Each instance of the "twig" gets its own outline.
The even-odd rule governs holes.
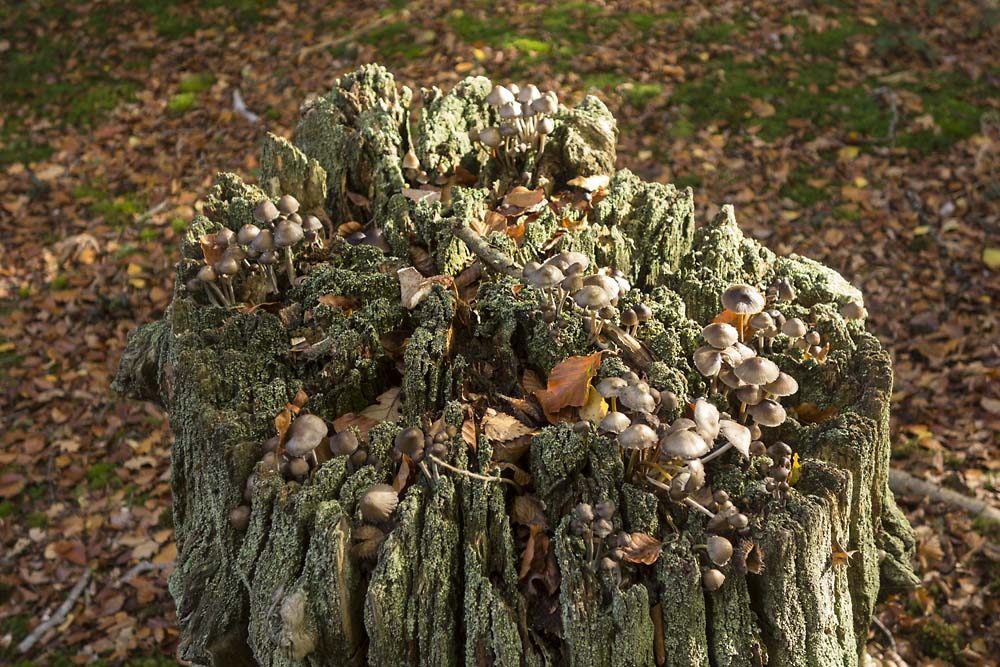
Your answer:
[[[249,122],[255,124],[260,122],[260,117],[256,114],[248,109],[239,88],[234,88],[232,93],[233,103],[233,110]]]
[[[52,628],[61,624],[69,613],[86,587],[91,577],[91,569],[87,567],[61,606],[46,620],[41,623],[26,637],[17,645],[17,651],[22,654],[26,653]]]
[[[140,224],[145,222],[164,209],[168,205],[168,200],[164,200],[147,210],[136,219],[136,224]]]
[[[125,573],[114,585],[115,588],[119,588],[133,579],[140,574],[150,571],[157,570],[157,571],[167,569],[174,566],[176,562],[172,561],[165,563],[154,563],[150,561],[141,561]]]
[[[894,652],[896,652],[897,648],[896,642],[892,633],[880,620],[877,616],[872,616],[872,624],[881,631],[888,641],[890,649]]]
[[[521,488],[514,480],[508,479],[501,476],[488,476],[461,469],[451,465],[431,454],[426,455],[437,464],[451,471],[461,475],[487,482],[498,482],[507,483],[514,486],[519,489]]]
[[[390,20],[397,20],[401,17],[399,12],[390,12],[372,21],[368,22],[359,28],[346,33],[337,38],[305,46],[300,49],[297,58],[299,65],[304,61],[305,57],[315,51],[331,48],[335,48],[343,44],[356,39],[384,23]]]
[[[975,498],[970,497],[921,479],[903,471],[891,468],[889,472],[889,482],[891,490],[897,494],[908,494],[927,497],[935,502],[942,502],[957,508],[962,509],[976,517],[1000,524],[1000,511],[988,504]]]
[[[511,258],[487,244],[485,240],[474,230],[459,219],[453,218],[451,222],[453,234],[464,242],[468,248],[495,272],[500,273],[517,278],[521,278],[521,269]]]

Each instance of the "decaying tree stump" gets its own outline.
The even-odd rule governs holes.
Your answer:
[[[380,67],[370,65],[340,79],[332,92],[306,105],[293,142],[271,135],[264,142],[259,187],[223,173],[184,238],[173,301],[164,319],[134,331],[115,382],[118,392],[164,405],[173,427],[172,479],[179,562],[170,582],[182,631],[180,656],[195,663],[217,665],[798,665],[839,667],[859,664],[878,594],[912,586],[912,535],[888,488],[890,360],[857,313],[862,295],[831,269],[798,256],[780,257],[741,235],[730,206],[696,230],[691,191],[644,181],[615,166],[616,121],[593,96],[574,108],[557,107],[540,151],[489,150],[494,138],[478,132],[498,121],[489,80],[469,77],[448,93],[425,89],[419,120],[411,115],[411,93]],[[744,459],[735,450],[706,463],[706,486],[679,503],[666,491],[684,461],[666,461],[662,478],[651,472],[659,454],[633,454],[590,423],[579,402],[547,419],[533,396],[560,363],[605,349],[594,380],[636,372],[654,391],[656,415],[631,415],[663,433],[702,396],[752,426],[725,385],[700,373],[693,361],[705,326],[725,311],[719,297],[732,284],[790,287],[796,297],[780,305],[782,316],[806,322],[822,342],[803,349],[783,333],[758,340],[770,359],[798,381],[799,391],[782,400],[788,421],[755,433],[763,442]],[[219,244],[218,231],[262,223],[261,201],[287,195],[325,221],[319,241],[295,246],[295,279],[283,271],[285,255],[209,286],[195,277]],[[633,288],[605,315],[566,305],[555,318],[556,291],[522,285],[523,265],[573,250],[595,266],[617,268]],[[280,462],[293,445],[281,428],[296,412],[321,416],[333,432],[360,435],[362,455],[335,456],[324,442],[303,476]],[[723,508],[711,491],[725,490],[750,524],[720,529],[737,551],[715,591],[703,546],[716,528],[694,504]],[[615,531],[651,537],[649,554],[615,555],[578,520],[580,502],[607,512]],[[395,483],[400,501],[387,520],[374,523],[359,505],[372,485]],[[432,447],[403,459],[397,435],[407,426],[438,434]],[[793,469],[768,478],[778,464],[780,440],[794,451]],[[652,314],[636,328],[617,318],[642,302]],[[585,328],[606,315],[603,331],[590,336]],[[748,345],[757,333],[735,320]]]

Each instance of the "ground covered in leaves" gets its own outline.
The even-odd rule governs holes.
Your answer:
[[[45,615],[55,610],[88,566],[94,575],[64,624],[44,635],[27,657],[39,664],[171,664],[177,629],[164,579],[174,558],[169,495],[169,430],[162,413],[144,404],[122,402],[108,388],[128,330],[160,316],[170,297],[178,238],[218,170],[254,175],[263,132],[290,135],[304,94],[325,92],[337,75],[366,62],[383,62],[407,85],[433,81],[443,88],[477,72],[497,81],[533,81],[575,101],[589,91],[599,94],[622,124],[619,164],[645,177],[694,187],[700,222],[731,201],[746,231],[780,253],[800,253],[831,265],[865,291],[871,326],[895,357],[894,466],[996,504],[1000,499],[1000,356],[996,307],[1000,294],[1000,123],[999,12],[985,3],[781,3],[715,3],[711,10],[680,2],[420,3],[292,3],[240,0],[59,3],[38,0],[0,8],[0,444],[0,663],[24,660],[15,647]],[[918,561],[924,588],[882,604],[869,649],[876,658],[895,652],[910,665],[994,665],[1000,650],[1000,530],[940,505],[901,497],[919,537]]]

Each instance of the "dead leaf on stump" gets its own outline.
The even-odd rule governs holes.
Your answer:
[[[623,556],[625,560],[631,563],[649,565],[655,563],[659,559],[661,543],[657,540],[647,534],[640,532],[635,532],[630,534],[631,540],[630,545],[623,549]]]
[[[595,375],[600,365],[603,353],[597,352],[590,355],[568,357],[554,367],[549,376],[546,389],[533,392],[538,399],[550,423],[559,423],[558,413],[566,407],[583,407],[586,403],[590,381]]]

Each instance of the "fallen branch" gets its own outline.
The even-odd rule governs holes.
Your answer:
[[[69,613],[84,590],[91,577],[91,571],[89,567],[84,570],[80,578],[71,590],[67,598],[57,610],[46,620],[41,623],[26,637],[17,645],[17,652],[24,654],[31,650],[41,637],[52,628],[61,624]]]
[[[980,500],[970,497],[921,479],[901,470],[890,468],[889,473],[889,481],[891,490],[896,494],[907,494],[927,497],[936,502],[941,502],[966,511],[975,517],[979,517],[1000,524],[1000,510]]]
[[[163,563],[154,563],[150,561],[141,561],[129,570],[115,583],[114,587],[119,588],[133,579],[140,574],[154,570],[158,571],[170,568],[176,565],[174,561]]]
[[[469,250],[479,257],[482,262],[495,272],[505,274],[517,278],[521,278],[521,269],[511,258],[489,245],[482,236],[462,221],[454,218],[451,222],[454,235],[465,243]]]

